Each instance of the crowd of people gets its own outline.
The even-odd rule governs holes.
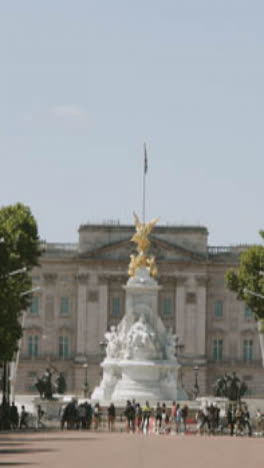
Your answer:
[[[27,428],[29,427],[29,414],[26,410],[24,405],[21,406],[21,411],[19,412],[16,404],[13,401],[11,405],[7,403],[0,405],[0,430],[11,430]],[[44,414],[42,410],[40,404],[37,410],[37,423],[39,428],[41,425],[41,420]]]
[[[69,403],[62,407],[58,416],[61,430],[65,429],[72,430],[103,430],[107,427],[109,432],[124,430],[128,433],[183,434],[189,433],[208,434],[252,435],[253,431],[251,419],[247,405],[241,403],[231,404],[226,408],[218,406],[215,402],[210,404],[204,403],[197,412],[190,411],[186,404],[181,405],[173,400],[172,405],[168,406],[164,403],[158,403],[152,408],[147,400],[143,405],[133,400],[128,400],[124,409],[118,408],[118,410],[112,402],[108,407],[103,409],[98,402],[93,405],[88,401],[79,403],[74,397]],[[19,429],[30,428],[30,415],[22,405],[20,412],[13,402],[10,406],[0,406],[0,430],[9,429],[14,430]],[[264,416],[259,408],[254,416],[254,434],[261,437],[264,433]],[[40,404],[36,408],[34,428],[46,428],[43,421],[45,414]]]
[[[174,401],[173,402],[171,408],[166,406],[166,404],[158,402],[154,409],[151,408],[148,401],[142,406],[134,400],[131,403],[128,399],[124,412],[124,415],[126,419],[126,432],[138,432],[149,433],[150,431],[158,433],[168,433],[173,430],[177,433],[184,433],[186,430],[186,424],[188,413],[188,406],[186,405],[181,406]]]
[[[206,432],[210,434],[218,434],[229,433],[231,436],[236,435],[252,435],[252,428],[250,414],[247,405],[242,405],[241,403],[233,404],[229,404],[228,408],[221,409],[215,404],[211,403],[210,405],[204,405],[204,407],[200,408],[196,415],[197,427],[197,431],[200,435]]]

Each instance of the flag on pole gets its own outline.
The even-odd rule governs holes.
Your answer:
[[[148,165],[147,152],[146,145],[144,142],[144,174],[146,174],[148,169]]]

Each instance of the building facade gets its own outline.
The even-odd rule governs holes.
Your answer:
[[[79,244],[45,244],[39,267],[33,270],[33,287],[40,286],[41,290],[34,295],[31,308],[25,313],[24,330],[16,382],[16,393],[36,392],[34,385],[36,378],[44,373],[46,367],[62,372],[66,377],[68,392],[81,394],[87,377],[90,393],[102,378],[100,363],[103,359],[105,349],[104,334],[111,325],[117,325],[124,315],[125,293],[123,288],[128,278],[129,256],[136,250],[130,240],[135,230],[134,226],[105,224],[101,225],[86,225],[79,227]],[[159,313],[166,327],[171,328],[178,337],[177,355],[181,364],[181,379],[186,390],[191,396],[197,371],[200,394],[210,394],[216,378],[227,372],[235,371],[247,382],[249,395],[259,396],[264,394],[264,379],[256,323],[250,310],[241,302],[237,301],[236,295],[225,288],[224,276],[228,268],[238,266],[241,248],[208,247],[208,230],[203,226],[156,226],[151,237],[151,254],[155,255],[159,273],[157,279],[162,288],[159,294]]]

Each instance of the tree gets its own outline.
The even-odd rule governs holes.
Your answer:
[[[20,321],[21,314],[30,304],[31,296],[22,296],[23,292],[30,290],[32,287],[32,280],[30,271],[32,267],[38,264],[38,259],[41,253],[37,224],[29,208],[20,203],[14,205],[0,208],[0,361],[10,361],[17,348],[18,339],[22,336],[22,329]],[[28,270],[15,276],[10,276],[10,273],[24,267]]]
[[[260,245],[254,245],[241,253],[239,267],[237,270],[231,269],[226,272],[226,283],[228,288],[237,294],[237,299],[244,301],[246,305],[250,308],[258,324],[258,328],[262,355],[263,365],[264,367],[264,246]],[[264,231],[260,231],[260,235],[264,240]]]

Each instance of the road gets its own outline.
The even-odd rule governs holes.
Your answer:
[[[65,468],[115,468],[121,467],[130,468],[170,468],[179,466],[181,468],[264,468],[264,460],[263,439],[251,438],[232,438],[228,436],[219,437],[207,436],[138,435],[119,433],[100,433],[80,431],[72,431],[58,432],[51,432],[0,434],[0,466],[29,466]]]

